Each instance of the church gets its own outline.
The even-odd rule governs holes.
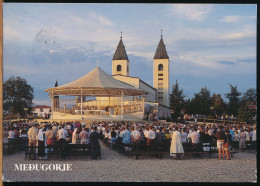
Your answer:
[[[153,86],[151,86],[144,81],[137,77],[131,77],[130,75],[129,68],[131,64],[129,61],[125,47],[123,43],[122,36],[121,37],[118,45],[113,57],[112,62],[112,76],[116,79],[136,87],[147,91],[148,93],[145,98],[146,103],[152,105],[156,105],[158,110],[157,117],[160,118],[164,118],[171,117],[170,110],[170,95],[169,97],[170,91],[170,81],[169,76],[170,78],[169,63],[170,63],[169,59],[163,39],[161,34],[161,37],[154,56],[153,61]]]
[[[153,87],[138,77],[134,77],[130,76],[130,63],[125,46],[121,35],[120,39],[112,59],[112,75],[109,75],[99,67],[96,68],[84,76],[74,81],[61,86],[58,86],[57,80],[54,88],[48,89],[44,91],[49,93],[52,103],[52,119],[78,119],[77,116],[81,115],[80,119],[91,119],[91,118],[108,120],[111,119],[118,119],[133,120],[137,119],[142,120],[153,120],[171,118],[170,105],[170,82],[169,59],[163,39],[162,34],[153,59],[153,83]],[[64,95],[75,96],[74,104],[68,104],[61,99],[60,95]],[[87,100],[85,98],[90,95],[95,96],[95,99]]]

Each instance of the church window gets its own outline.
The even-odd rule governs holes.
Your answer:
[[[127,72],[129,72],[129,66],[127,66]]]
[[[158,94],[163,94],[163,92],[158,92]]]
[[[160,101],[163,101],[163,97],[158,97],[159,102]]]
[[[159,64],[158,69],[158,71],[163,71],[163,65],[161,64]]]
[[[163,90],[163,88],[161,87],[159,87],[158,90]]]
[[[117,71],[121,71],[121,65],[117,65]]]
[[[163,74],[158,74],[158,76],[163,76]]]
[[[158,80],[163,80],[163,78],[158,78]]]
[[[163,83],[158,83],[158,86],[163,86]]]

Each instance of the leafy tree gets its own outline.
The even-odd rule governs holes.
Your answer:
[[[256,113],[249,109],[250,102],[251,104],[252,102],[256,104],[257,95],[256,94],[256,89],[250,88],[252,89],[248,89],[246,93],[243,94],[243,96],[240,101],[238,113],[238,120],[240,121],[244,121],[248,123],[250,122],[250,120]]]
[[[179,88],[179,84],[177,80],[176,79],[176,83],[172,85],[172,93],[170,95],[170,107],[173,112],[172,115],[172,119],[173,121],[177,121],[178,117],[180,117],[182,114],[182,110],[184,107],[185,100],[183,99],[186,97],[183,93],[183,89],[181,89]]]
[[[26,115],[25,114],[24,109],[25,108],[31,107],[32,103],[34,90],[33,89],[30,85],[28,85],[26,80],[20,77],[16,77],[12,76],[3,84],[3,106],[4,110],[11,110],[13,114],[19,113],[22,116]]]
[[[245,94],[244,92],[242,99],[248,102],[252,102],[256,103],[257,98],[256,89],[252,88],[251,88],[247,90]]]
[[[252,114],[249,108],[249,102],[247,102],[244,100],[243,99],[240,103],[240,105],[238,111],[238,120],[242,122],[246,122],[249,123],[250,119],[252,116]]]
[[[215,94],[215,92],[212,96],[212,102],[214,109],[215,113],[218,115],[219,115],[223,114],[226,110],[227,105],[225,103],[220,94]]]
[[[237,116],[238,112],[239,104],[240,100],[241,92],[240,93],[237,89],[237,86],[233,86],[230,84],[229,83],[230,87],[230,92],[225,94],[229,101],[228,106],[227,113],[230,114],[234,114],[232,115]]]
[[[211,113],[210,108],[212,106],[212,102],[210,94],[210,91],[205,87],[206,88],[201,88],[201,91],[198,93],[194,94],[194,98],[191,101],[192,113],[194,114],[199,113],[197,114],[209,115]]]

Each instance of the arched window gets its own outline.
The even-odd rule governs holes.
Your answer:
[[[159,71],[163,71],[163,65],[161,64],[159,64],[158,69]]]
[[[117,65],[117,71],[121,71],[121,65]]]

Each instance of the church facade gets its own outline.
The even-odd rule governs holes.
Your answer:
[[[129,61],[125,47],[123,43],[122,37],[121,37],[113,57],[112,62],[112,77],[123,82],[133,86],[144,90],[149,93],[145,96],[145,117],[143,118],[154,120],[154,119],[165,118],[171,117],[170,106],[170,98],[169,94],[170,88],[170,73],[169,68],[170,62],[163,39],[161,34],[161,37],[154,56],[153,61],[153,87],[138,77],[134,77],[130,76],[130,67],[131,63]]]

